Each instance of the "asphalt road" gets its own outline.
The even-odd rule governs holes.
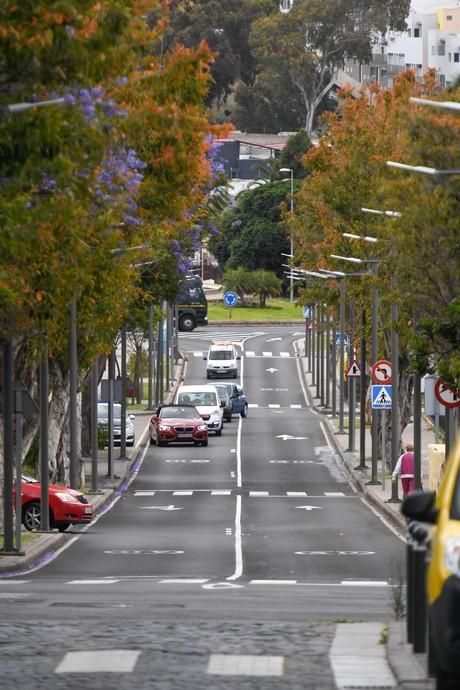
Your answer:
[[[320,416],[308,405],[294,344],[301,336],[292,326],[257,329],[198,330],[180,339],[180,350],[189,354],[186,383],[206,383],[204,357],[212,337],[229,338],[241,347],[240,380],[250,404],[248,418],[234,417],[220,437],[210,435],[209,446],[145,447],[141,462],[128,487],[114,506],[88,529],[71,533],[65,549],[50,563],[25,577],[0,580],[0,655],[2,688],[90,688],[231,689],[305,688],[331,690],[340,687],[340,678],[330,653],[340,623],[386,622],[390,621],[404,562],[404,542],[360,499],[337,460],[335,450]],[[372,687],[382,682],[376,666]]]

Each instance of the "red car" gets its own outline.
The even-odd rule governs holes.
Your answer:
[[[149,428],[150,443],[160,446],[171,443],[178,442],[190,442],[196,445],[200,444],[204,446],[208,446],[208,428],[195,406],[184,404],[166,404],[159,407],[150,419]]]
[[[86,524],[91,521],[93,514],[92,506],[82,492],[67,487],[50,484],[49,491],[50,528],[65,531],[72,524]],[[41,484],[36,480],[25,475],[22,475],[21,501],[22,505],[22,522],[26,529],[30,531],[40,529],[41,504]]]

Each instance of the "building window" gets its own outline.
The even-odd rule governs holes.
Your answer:
[[[453,16],[451,15],[447,15],[446,17],[446,21],[451,21],[453,20]]]
[[[460,53],[456,52],[458,53],[454,53],[454,63],[456,63],[460,62]]]
[[[421,36],[421,32],[420,28],[416,27],[418,28],[414,28],[414,37],[419,37]]]

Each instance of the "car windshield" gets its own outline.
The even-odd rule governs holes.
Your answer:
[[[36,479],[24,474],[22,474],[21,477],[22,481],[28,483],[40,483]]]
[[[193,392],[188,393],[179,393],[178,400],[179,404],[184,404],[188,403],[193,405],[208,406],[217,405],[217,397],[216,393],[212,392],[203,392],[199,391]]]
[[[108,403],[98,403],[98,420],[108,420],[108,410],[109,406]],[[121,405],[118,403],[113,403],[113,418],[119,421],[121,420]]]
[[[234,359],[233,353],[229,350],[217,350],[215,351],[211,351],[209,354],[209,359],[216,360],[230,360]]]
[[[218,386],[216,386],[218,394],[220,400],[223,400],[227,401],[229,399],[229,395],[228,391],[226,387]]]
[[[174,407],[170,406],[161,408],[159,415],[160,418],[187,418],[185,419],[201,418],[196,409],[192,407]]]

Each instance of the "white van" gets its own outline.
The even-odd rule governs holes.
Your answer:
[[[216,387],[212,385],[191,385],[181,385],[177,392],[175,402],[177,404],[191,404],[195,406],[205,422],[209,431],[214,431],[217,436],[222,435],[223,423],[223,411]]]
[[[214,376],[221,377],[226,376],[230,376],[234,378],[238,377],[238,369],[237,362],[240,358],[233,343],[223,342],[216,342],[211,345],[207,355],[203,358],[207,360],[206,369],[207,380]]]

